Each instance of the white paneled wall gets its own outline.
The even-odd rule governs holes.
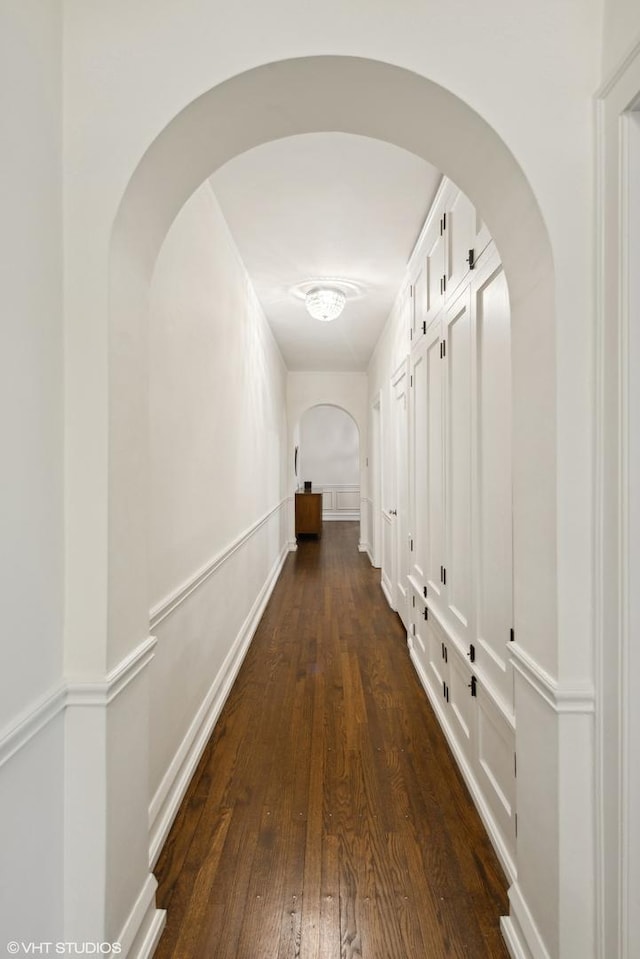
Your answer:
[[[506,281],[498,253],[468,198],[444,179],[408,267],[406,287],[400,293],[386,333],[391,355],[384,364],[375,359],[371,369],[373,391],[387,377],[382,404],[388,493],[409,487],[406,526],[384,500],[382,586],[391,605],[406,619],[411,656],[510,878],[516,877],[516,800],[513,671],[508,658],[513,618],[512,555],[510,312]],[[408,356],[408,448],[398,439],[398,377]]]

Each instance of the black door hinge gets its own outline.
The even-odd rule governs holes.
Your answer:
[[[425,599],[427,596],[427,588],[426,584],[423,588],[423,592]]]
[[[514,642],[515,639],[514,628],[511,628],[510,631],[510,641],[513,642]]]
[[[423,334],[426,334],[427,328],[427,323],[425,319],[422,324],[422,328]]]
[[[410,551],[413,551],[414,547],[414,545],[413,538],[410,538]]]
[[[414,376],[410,375],[410,387],[414,386],[413,385],[413,377]]]
[[[477,697],[477,680],[475,676],[472,676],[470,684],[468,684],[468,688],[470,688],[472,697]]]
[[[475,268],[475,253],[474,249],[469,249],[467,258],[466,262],[467,262],[471,271]]]
[[[467,654],[470,659],[471,662],[475,662],[475,648],[473,644],[470,644],[469,648],[469,652]]]
[[[428,607],[425,606],[424,611],[424,617],[425,621],[428,620]]]

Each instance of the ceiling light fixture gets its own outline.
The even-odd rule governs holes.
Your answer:
[[[313,318],[321,321],[328,322],[337,318],[342,312],[344,308],[346,300],[345,294],[339,289],[328,287],[316,287],[308,291],[305,296],[305,305],[308,312]]]

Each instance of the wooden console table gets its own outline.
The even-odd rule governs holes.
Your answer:
[[[322,492],[295,492],[295,534],[315,534],[320,536],[322,532]]]

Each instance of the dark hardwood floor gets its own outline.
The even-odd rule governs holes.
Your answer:
[[[508,912],[505,879],[409,659],[404,630],[382,595],[378,573],[357,550],[358,525],[325,522],[322,539],[305,541],[290,555],[216,728],[208,744],[157,865],[159,907],[168,909],[167,925],[156,953],[157,959],[205,957],[212,959],[395,959],[509,959],[499,931],[499,916]]]

